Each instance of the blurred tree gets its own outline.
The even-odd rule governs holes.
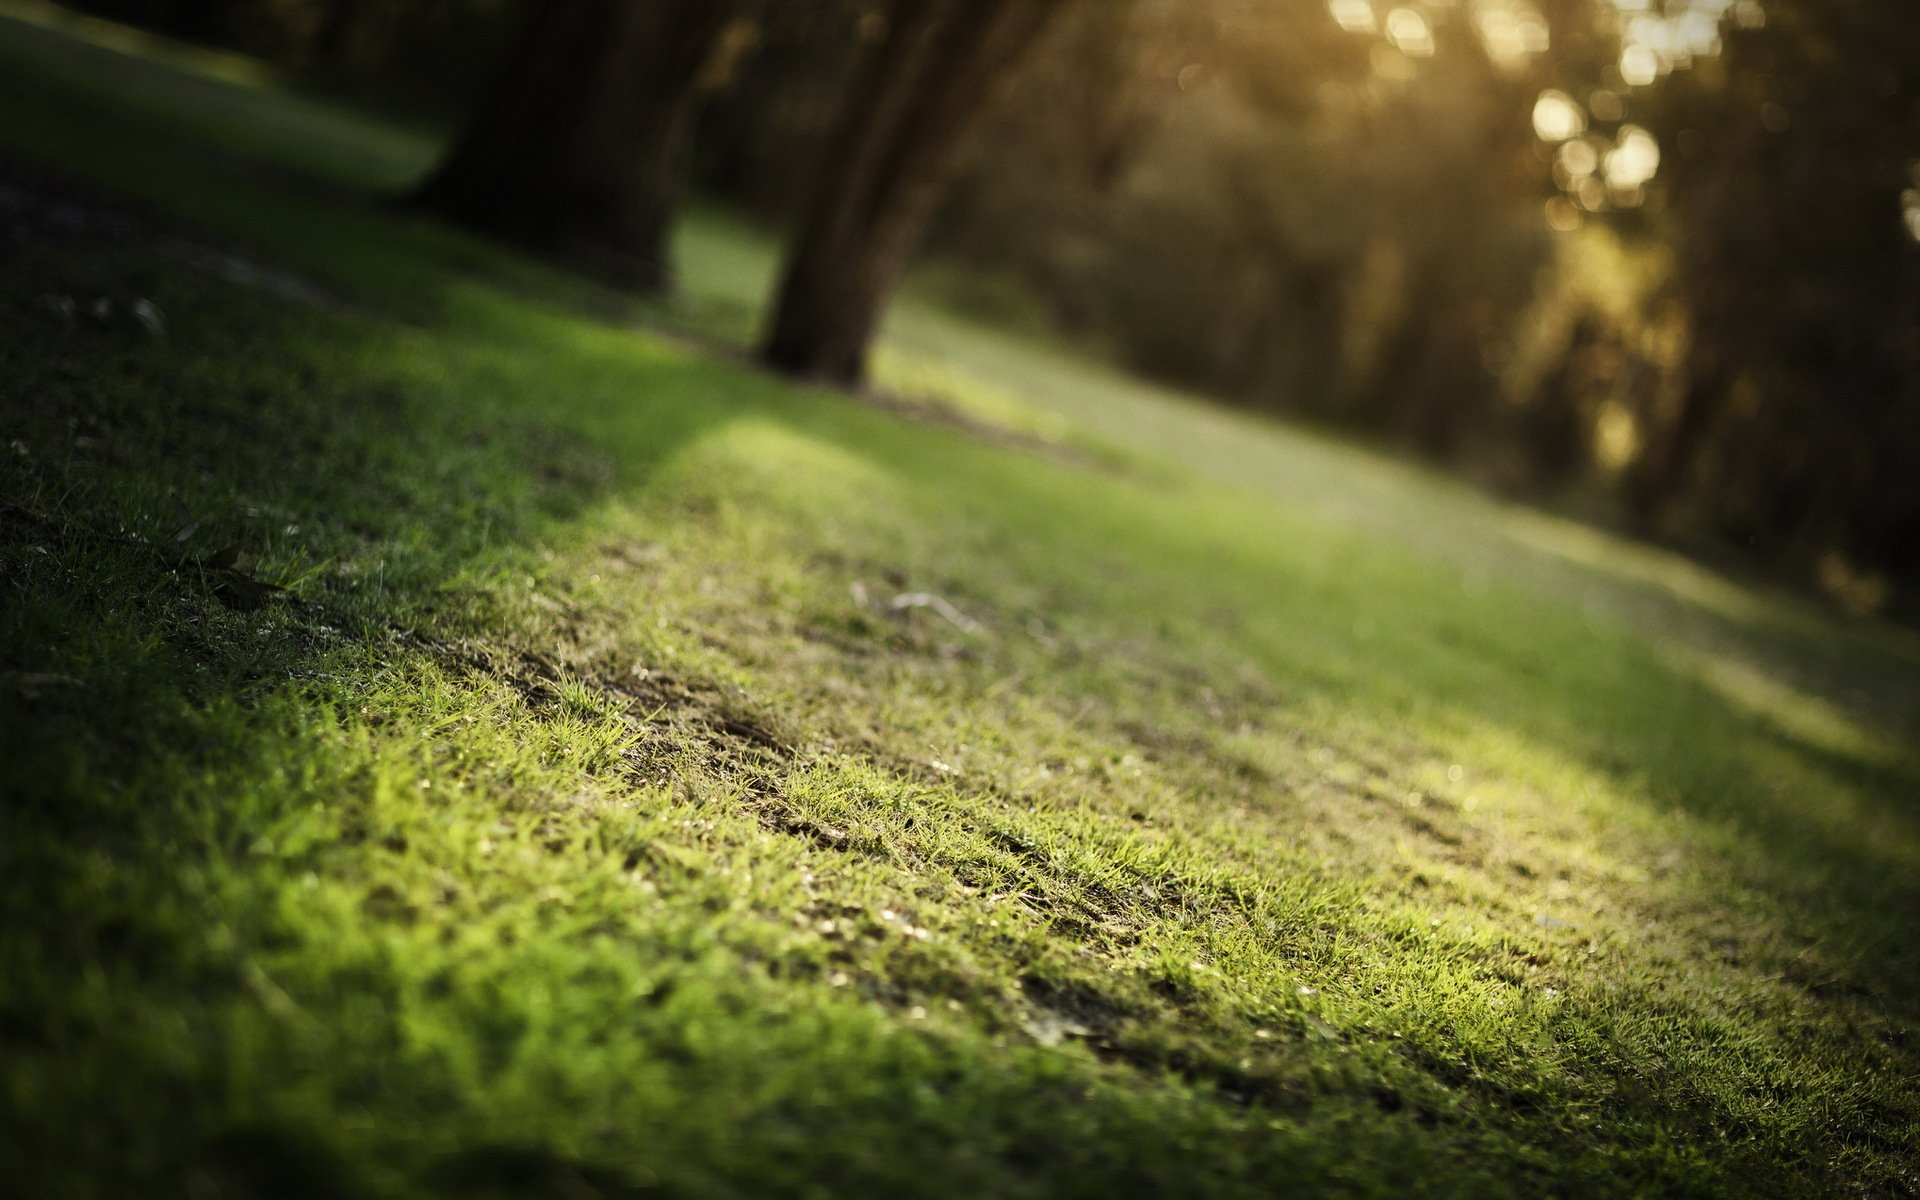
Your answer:
[[[313,38],[312,59],[319,64],[328,65],[349,61],[352,56],[353,44],[359,31],[367,24],[369,11],[375,6],[374,0],[329,0]]]
[[[1920,27],[1909,0],[802,0],[743,10],[739,0],[554,0],[532,7],[508,66],[426,198],[459,218],[619,281],[657,286],[688,113],[699,109],[698,183],[714,195],[796,228],[763,354],[781,370],[856,380],[884,299],[916,242],[965,267],[936,275],[951,298],[1031,321],[1035,296],[1058,326],[1137,368],[1242,403],[1306,416],[1416,448],[1472,475],[1699,547],[1705,537],[1815,578],[1850,605],[1872,607],[1900,580],[1920,586],[1920,222]],[[502,38],[507,0],[71,0],[76,6],[244,50],[339,83],[455,107],[474,90],[467,74]],[[753,71],[720,69],[756,41]],[[982,155],[962,153],[991,122]]]
[[[616,285],[659,291],[671,282],[667,237],[681,186],[681,157],[702,70],[747,0],[532,0],[524,33],[465,133],[415,197],[420,206],[493,235],[540,251]]]
[[[942,232],[941,246],[974,262],[1008,260],[1051,300],[1070,328],[1093,336],[1140,369],[1259,406],[1322,417],[1412,442],[1435,454],[1483,454],[1499,418],[1487,352],[1527,300],[1550,247],[1539,217],[1539,177],[1525,114],[1544,68],[1535,49],[1496,61],[1468,21],[1402,15],[1404,50],[1380,35],[1374,8],[1344,6],[1344,27],[1318,0],[1141,0],[1124,43],[1096,22],[1077,23],[1066,46],[1028,73],[1014,126],[995,145]]]
[[[1044,300],[1059,323],[1073,333],[1099,335],[1116,333],[1088,278],[1091,262],[1113,247],[1111,219],[1119,197],[1187,93],[1182,79],[1201,72],[1219,48],[1222,31],[1212,5],[1184,0],[1137,0],[1129,5],[1084,4],[1068,13],[1047,54],[1023,72],[979,163],[962,178],[947,209],[932,231],[932,248],[950,257],[1007,271]]]
[[[813,191],[787,257],[762,355],[768,364],[784,372],[841,383],[859,382],[883,303],[997,96],[1006,90],[1012,68],[1074,0],[895,0],[868,25],[872,44],[835,122]]]
[[[1731,538],[1816,570],[1830,590],[1860,601],[1886,589],[1861,583],[1878,571],[1920,580],[1920,295],[1920,19],[1906,0],[1770,0],[1734,6],[1723,26],[1720,52],[1650,88],[1642,118],[1668,148],[1661,171],[1665,203],[1661,231],[1674,247],[1674,289],[1692,317],[1686,384],[1675,404],[1649,421],[1646,452],[1631,481],[1635,516],[1646,529],[1692,514]]]
[[[751,70],[737,73],[701,106],[694,137],[692,170],[694,186],[739,207],[767,224],[785,227],[796,222],[800,205],[807,197],[848,81],[861,60],[863,18],[872,11],[872,0],[813,0],[763,5],[752,28],[756,39]]]

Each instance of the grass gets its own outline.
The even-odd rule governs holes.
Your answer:
[[[968,413],[964,429],[773,381],[679,336],[746,331],[770,256],[763,239],[703,214],[682,240],[688,304],[650,312],[371,201],[430,152],[420,137],[287,94],[261,78],[26,11],[0,26],[0,131],[9,201],[0,347],[0,670],[0,1170],[23,1195],[361,1196],[1567,1194],[1914,1195],[1920,1147],[1916,659],[1909,634],[1830,619],[1670,558],[1493,502],[1340,444],[1205,409],[909,295],[891,324],[883,371]],[[123,314],[140,298],[165,316],[159,338]]]

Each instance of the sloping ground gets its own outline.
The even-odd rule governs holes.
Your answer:
[[[23,1194],[462,1195],[1914,1194],[1920,1122],[1913,662],[1898,635],[1839,628],[1680,564],[1494,506],[1355,452],[1206,413],[915,304],[899,320],[888,371],[947,389],[965,422],[918,421],[783,383],[626,324],[612,299],[356,197],[384,176],[334,167],[405,140],[305,102],[0,23],[0,313],[0,655],[0,1170]],[[763,253],[714,222],[690,238],[691,325],[721,329]]]

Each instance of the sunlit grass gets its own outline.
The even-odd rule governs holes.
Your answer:
[[[34,1193],[621,1194],[1162,1194],[1824,1194],[1915,1186],[1915,763],[1898,739],[1917,676],[1881,631],[1843,631],[1801,610],[1339,444],[1207,409],[914,300],[896,314],[882,378],[944,394],[976,420],[1040,437],[1014,448],[778,381],[629,327],[590,289],[435,228],[272,181],[201,140],[276,147],[284,97],[247,91],[244,115],[96,73],[0,39],[21,90],[0,95],[0,140],[326,285],[333,301],[294,305],[192,270],[145,234],[35,245],[0,293],[23,336],[0,341],[6,463],[0,1010],[0,1166]],[[764,240],[707,216],[684,235],[682,328],[745,337],[772,257]],[[168,316],[167,338],[60,324],[44,295],[151,297]],[[223,605],[205,559],[236,543],[294,594],[249,612]],[[965,624],[898,597],[938,595]]]

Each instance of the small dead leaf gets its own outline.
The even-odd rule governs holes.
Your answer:
[[[142,298],[135,301],[131,308],[133,318],[149,336],[158,339],[165,335],[165,321],[160,309],[150,300]]]
[[[957,627],[967,632],[977,632],[980,628],[978,624],[942,597],[929,593],[905,593],[895,596],[889,607],[893,612],[900,613],[917,609],[931,609]]]
[[[1062,1014],[1042,1009],[1021,1022],[1022,1029],[1039,1044],[1046,1047],[1057,1047],[1069,1038],[1089,1038],[1095,1033],[1092,1029]]]

